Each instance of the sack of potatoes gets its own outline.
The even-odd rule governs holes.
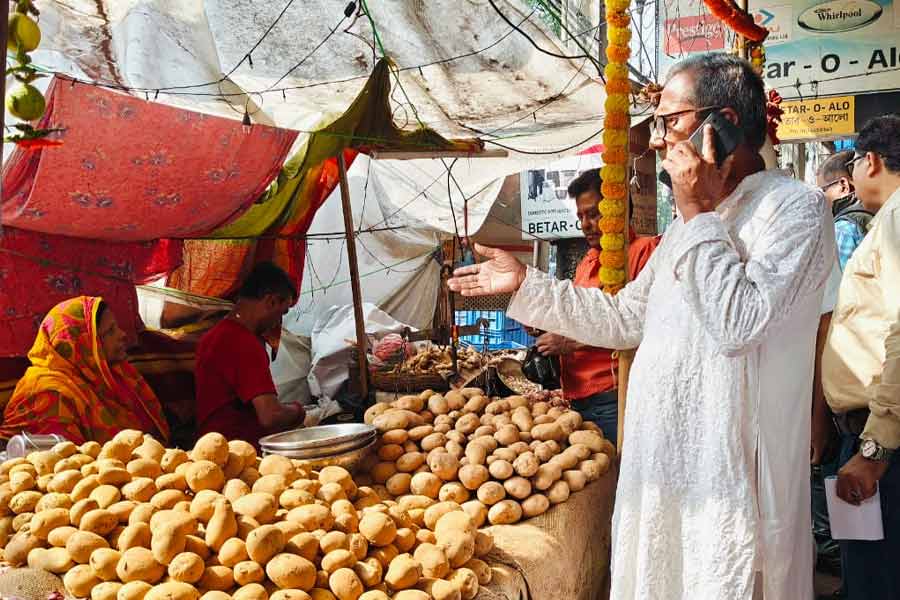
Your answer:
[[[434,531],[435,518],[444,511],[461,510],[470,516],[475,526],[509,524],[544,513],[553,505],[563,502],[608,471],[617,451],[593,422],[584,422],[578,412],[542,401],[534,402],[523,396],[490,399],[480,388],[466,388],[439,394],[432,391],[400,397],[390,403],[377,403],[366,411],[364,421],[377,427],[380,434],[376,452],[365,466],[360,482],[370,485],[381,497],[393,498],[405,509],[416,524]]]

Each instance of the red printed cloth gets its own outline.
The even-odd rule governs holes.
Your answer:
[[[258,198],[278,173],[298,132],[260,125],[244,128],[241,122],[176,108],[104,89],[54,80],[48,92],[48,108],[42,126],[64,128],[62,146],[29,151],[17,149],[4,171],[2,215],[4,225],[35,231],[82,238],[122,241],[139,241],[204,235],[236,218]]]
[[[48,311],[62,301],[80,295],[91,294],[103,297],[111,307],[130,344],[137,341],[137,333],[141,328],[135,284],[147,283],[178,267],[182,258],[181,242],[165,240],[151,243],[115,243],[62,237],[4,227],[0,245],[0,357],[25,356],[32,344],[40,323]]]

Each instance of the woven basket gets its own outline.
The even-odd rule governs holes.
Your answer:
[[[370,373],[370,381],[373,388],[379,391],[390,392],[401,392],[406,393],[423,391],[429,389],[440,392],[449,390],[449,383],[441,375],[432,373],[424,374],[394,373],[375,371]]]

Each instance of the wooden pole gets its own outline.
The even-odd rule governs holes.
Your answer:
[[[364,400],[368,398],[369,389],[367,353],[367,342],[365,332],[359,274],[349,188],[347,178],[347,171],[343,151],[341,151],[338,156],[340,187],[350,277],[356,332],[358,366],[360,373],[360,393]]]

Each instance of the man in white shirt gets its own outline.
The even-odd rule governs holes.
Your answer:
[[[507,311],[515,320],[592,345],[616,349],[639,347],[630,375],[621,468],[613,526],[612,600],[796,600],[812,598],[813,551],[810,527],[809,459],[810,409],[812,382],[814,343],[824,284],[834,260],[833,230],[821,192],[764,167],[759,151],[766,136],[764,85],[747,61],[725,54],[703,54],[684,60],[671,70],[657,107],[651,141],[670,177],[680,217],[672,224],[642,273],[616,296],[554,280],[500,250],[479,248],[490,260],[457,270],[449,286],[469,296],[517,291]],[[733,154],[719,165],[714,148],[714,130],[705,126],[702,155],[688,140],[711,111],[718,111],[744,134]]]

